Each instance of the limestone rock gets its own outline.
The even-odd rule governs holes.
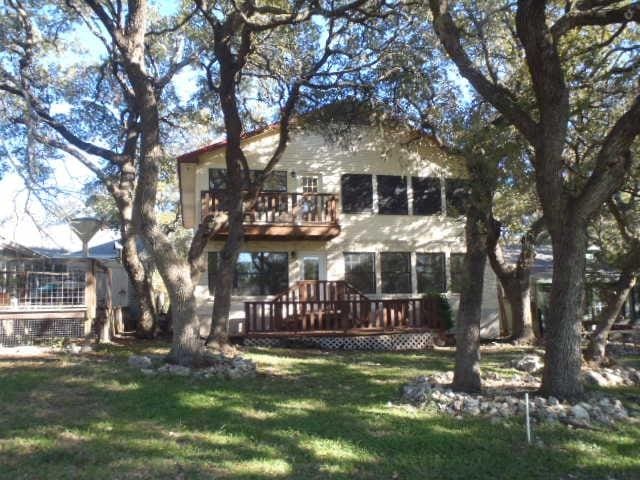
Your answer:
[[[538,373],[542,371],[544,366],[543,360],[540,356],[532,354],[524,356],[521,358],[512,362],[511,366],[518,370],[525,372],[532,373]]]
[[[146,356],[131,355],[128,359],[128,364],[134,368],[147,369],[152,367],[152,362],[150,358]]]

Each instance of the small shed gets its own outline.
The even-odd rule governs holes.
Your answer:
[[[113,307],[112,298],[111,276],[108,267],[97,259],[69,257],[55,251],[40,251],[0,238],[0,345],[6,346],[27,344],[63,338],[80,338],[90,336],[96,329],[96,320],[102,311],[110,313]]]

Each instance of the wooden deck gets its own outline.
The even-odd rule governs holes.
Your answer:
[[[325,240],[333,238],[340,234],[337,210],[337,194],[307,193],[263,192],[259,196],[254,208],[246,213],[244,219],[244,234],[247,239],[312,239]],[[201,208],[202,216],[225,210],[224,201],[224,196],[221,192],[207,191],[201,191]],[[222,239],[227,236],[227,232],[222,230],[213,238]]]
[[[439,299],[435,297],[394,299],[371,299],[343,281],[306,281],[298,283],[270,301],[253,301],[245,302],[245,320],[240,335],[285,335],[289,336],[304,335],[371,335],[387,333],[397,333],[418,332],[428,330],[443,330],[445,326],[440,314]]]
[[[249,336],[254,337],[265,337],[263,338],[278,337],[300,338],[309,337],[336,337],[359,336],[373,336],[394,334],[403,333],[420,333],[433,331],[434,329],[427,327],[417,327],[419,328],[405,327],[407,328],[387,329],[363,328],[354,328],[346,330],[320,330],[298,331],[256,331],[243,335],[232,335],[235,337]]]

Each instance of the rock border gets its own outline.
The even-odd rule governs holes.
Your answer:
[[[255,362],[238,355],[231,357],[220,354],[218,355],[208,355],[207,361],[208,366],[201,368],[192,368],[180,365],[165,363],[161,357],[154,357],[147,355],[131,355],[127,361],[128,365],[139,370],[143,375],[150,376],[161,374],[165,374],[184,377],[207,378],[224,378],[230,380],[255,377],[257,370]]]

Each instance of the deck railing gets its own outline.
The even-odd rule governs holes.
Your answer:
[[[258,197],[253,209],[245,213],[244,223],[253,224],[333,225],[337,223],[337,195],[325,193],[293,193],[263,192]],[[201,193],[201,209],[203,217],[213,213],[226,210],[224,205],[225,199],[224,192],[205,191]]]
[[[440,314],[439,301],[436,297],[375,300],[368,298],[353,288],[341,290],[340,285],[349,285],[344,282],[299,282],[297,285],[270,301],[245,301],[245,324],[242,333],[291,332],[311,332],[361,330],[394,330],[426,328],[440,330],[445,327]],[[319,287],[312,292],[310,287],[315,284]]]

